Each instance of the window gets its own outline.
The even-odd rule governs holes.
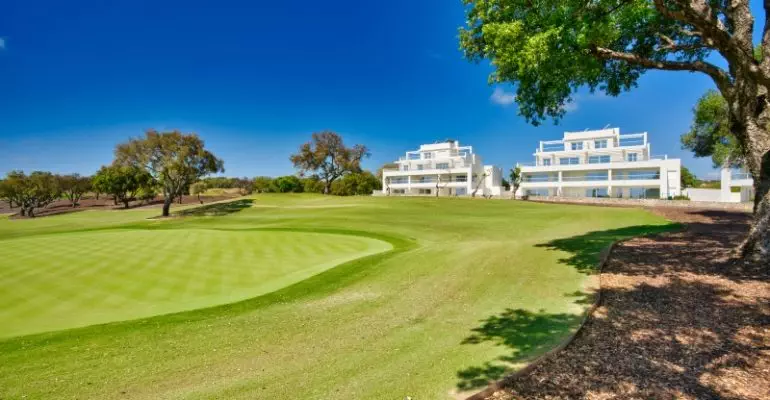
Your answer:
[[[574,165],[579,164],[579,158],[577,157],[567,157],[565,158],[560,158],[560,162],[558,162],[562,165]]]
[[[551,164],[551,159],[543,159],[542,161],[542,165],[545,166],[550,166]]]
[[[435,167],[437,169],[449,169],[449,164],[447,163],[437,163]]]
[[[402,168],[403,171],[409,171],[409,165],[403,165]]]
[[[455,190],[455,194],[459,196],[462,195],[466,195],[467,193],[467,189],[465,188],[456,188]]]
[[[594,188],[592,189],[587,189],[586,192],[586,197],[608,197],[608,192],[607,188]]]
[[[598,140],[594,141],[594,147],[597,149],[602,149],[607,148],[608,141],[606,140]]]
[[[416,160],[420,159],[420,154],[418,153],[407,153],[407,159],[410,160]]]
[[[417,165],[417,170],[422,170],[424,169],[424,165],[420,164]]]
[[[583,142],[573,142],[575,143],[571,143],[571,149],[574,150],[582,150],[583,148]]]
[[[432,157],[432,153],[423,153],[424,156],[422,157],[425,159],[431,159]]]
[[[431,193],[431,189],[419,189],[419,194],[424,195],[430,195]]]
[[[390,183],[393,184],[404,184],[408,183],[408,178],[406,177],[394,177],[393,179],[392,177]]]
[[[405,194],[406,192],[406,190],[404,189],[393,189],[392,192],[394,194]]]
[[[454,179],[455,182],[467,182],[467,175],[457,175],[459,176],[455,176]]]
[[[608,155],[604,155],[600,156],[590,156],[589,159],[589,164],[609,163],[610,161],[610,156]]]
[[[461,149],[463,150],[459,150],[458,155],[464,157],[470,154],[470,151],[467,149]]]
[[[636,153],[628,153],[627,156],[627,160],[630,162],[634,162],[638,161],[638,154]]]

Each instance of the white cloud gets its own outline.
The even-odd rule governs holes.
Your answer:
[[[4,50],[6,46],[6,43],[4,38],[0,37],[0,50]]]
[[[516,97],[514,93],[507,92],[501,88],[495,88],[495,89],[489,99],[495,104],[503,106],[508,106],[516,101]]]
[[[579,107],[577,102],[574,98],[571,102],[565,103],[563,107],[562,107],[565,112],[572,112],[576,111]]]

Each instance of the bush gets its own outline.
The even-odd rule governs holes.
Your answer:
[[[331,193],[340,196],[363,195],[371,195],[373,191],[381,189],[381,182],[371,173],[367,171],[364,171],[360,173],[353,173],[345,175],[342,179],[335,181],[332,185]]]
[[[323,193],[324,189],[324,183],[316,176],[312,176],[307,178],[302,179],[303,189],[304,193]]]
[[[688,196],[684,195],[679,195],[671,197],[670,196],[670,200],[682,200],[689,201],[690,199]]]
[[[272,181],[271,191],[281,193],[300,193],[304,190],[302,183],[298,177],[292,175],[286,176],[279,177]]]

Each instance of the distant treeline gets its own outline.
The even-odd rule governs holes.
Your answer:
[[[211,189],[240,189],[244,194],[255,193],[323,193],[325,184],[318,176],[300,177],[293,175],[274,177],[261,176],[254,178],[209,177],[200,181],[202,184],[200,188],[196,187],[195,191]],[[373,191],[381,189],[381,181],[369,171],[348,173],[331,183],[330,194],[341,196],[362,195],[371,195]]]

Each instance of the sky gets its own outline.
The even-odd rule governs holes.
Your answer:
[[[341,133],[347,145],[364,144],[372,151],[363,167],[373,170],[424,143],[453,138],[473,147],[486,163],[508,169],[517,162],[531,162],[538,141],[560,139],[564,131],[619,127],[622,133],[648,132],[653,154],[679,158],[701,178],[717,177],[709,159],[696,159],[680,146],[679,136],[689,129],[694,102],[714,84],[705,76],[684,72],[647,72],[634,90],[616,98],[579,92],[559,126],[550,121],[534,128],[518,115],[512,87],[488,85],[489,65],[466,62],[458,49],[457,30],[465,21],[461,0],[392,0],[385,2],[352,0],[296,1],[96,0],[0,0],[0,174],[16,169],[88,174],[111,162],[114,146],[151,128],[198,133],[208,148],[225,161],[226,176],[288,175],[295,172],[288,158],[314,131],[331,130]]]

